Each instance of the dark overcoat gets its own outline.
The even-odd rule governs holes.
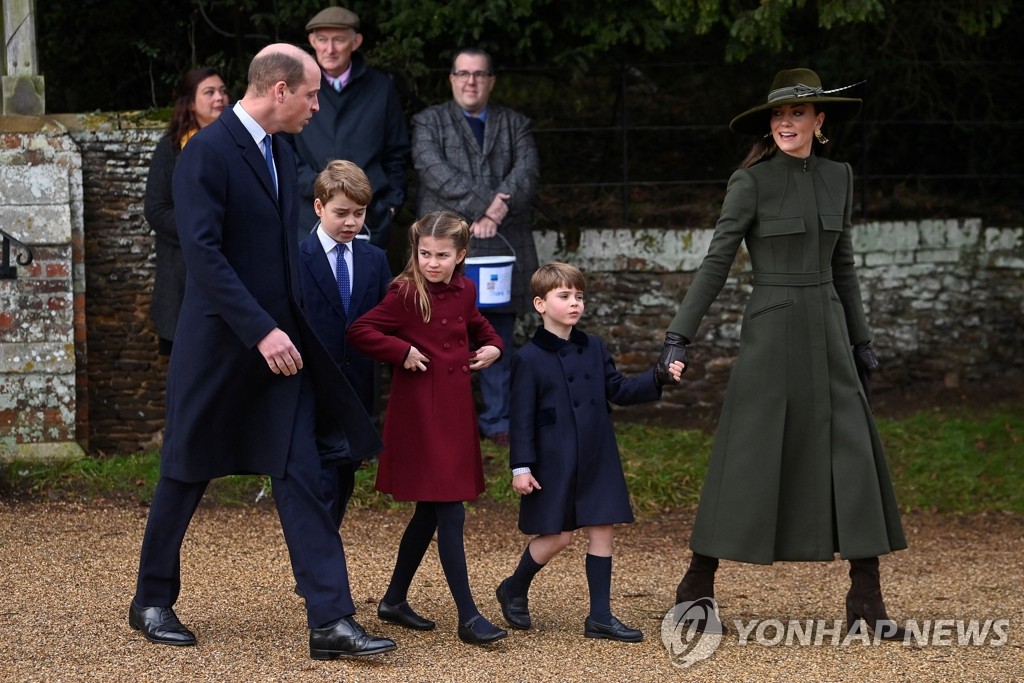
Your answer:
[[[351,296],[348,313],[344,310],[335,275],[317,234],[315,232],[300,242],[300,277],[304,307],[309,323],[353,387],[368,413],[372,413],[375,401],[375,384],[374,361],[347,344],[347,330],[353,321],[383,300],[392,277],[386,252],[364,240],[356,239],[351,242],[354,271],[351,286]]]
[[[296,150],[300,201],[297,235],[300,241],[310,233],[318,221],[313,206],[315,179],[331,160],[342,159],[355,163],[366,173],[373,189],[373,196],[366,214],[366,225],[374,237],[373,243],[386,248],[381,241],[388,232],[392,221],[391,209],[399,209],[405,201],[407,185],[405,173],[410,149],[409,133],[399,97],[391,77],[368,66],[362,54],[354,53],[351,61],[352,74],[346,86],[338,93],[321,73],[321,87],[318,94],[319,110],[299,135],[285,136]]]
[[[378,435],[353,391],[302,316],[298,269],[298,245],[293,236],[297,212],[294,157],[290,147],[275,136],[273,146],[280,186],[290,188],[278,197],[261,150],[233,110],[226,110],[217,120],[197,133],[183,150],[172,178],[176,219],[188,273],[168,374],[167,416],[161,464],[161,476],[193,483],[231,474],[262,474],[283,477],[298,405],[302,373],[310,373],[317,392],[317,428],[324,452],[341,459],[369,457],[381,448]],[[255,345],[276,327],[287,333],[302,355],[305,368],[294,376],[275,375]]]
[[[630,378],[620,374],[600,338],[573,329],[568,340],[563,340],[539,326],[531,341],[518,350],[512,358],[510,433],[510,467],[528,467],[542,488],[521,498],[519,527],[526,534],[554,534],[587,526],[628,523],[634,520],[608,404],[630,405],[659,399],[662,392],[650,371]]]
[[[478,347],[491,345],[503,350],[502,340],[476,307],[476,288],[471,280],[456,273],[449,284],[428,284],[432,312],[430,321],[425,323],[416,300],[415,290],[399,280],[393,282],[383,302],[350,325],[349,342],[361,352],[392,365],[392,380],[384,421],[384,447],[379,460],[376,488],[398,500],[445,502],[475,500],[484,489],[482,463],[471,384],[470,361]],[[426,370],[413,372],[402,367],[411,345],[430,359]]]
[[[173,340],[179,312],[185,289],[186,269],[175,220],[172,187],[172,177],[179,152],[178,142],[165,135],[158,141],[152,157],[147,179],[144,201],[144,216],[155,234],[156,266],[150,312],[156,333],[161,339]]]
[[[423,109],[413,117],[412,159],[420,181],[418,192],[418,216],[437,210],[450,210],[462,216],[471,223],[482,217],[497,193],[507,193],[509,211],[498,230],[515,252],[516,260],[513,270],[512,299],[509,306],[488,308],[489,313],[513,312],[519,315],[534,311],[528,281],[539,264],[532,229],[532,204],[539,179],[539,163],[530,120],[522,114],[495,104],[488,105],[483,145],[478,144],[460,107],[453,101]],[[509,248],[502,239],[472,239],[469,257],[509,255]]]
[[[871,340],[854,265],[851,231],[853,180],[850,166],[812,156],[803,160],[778,152],[770,159],[732,175],[708,253],[668,330],[696,341],[699,323],[724,285],[741,241],[745,241],[751,260],[753,288],[743,316],[739,355],[731,373],[690,543],[694,551],[714,557],[757,563],[779,560],[831,560],[837,551],[844,558],[870,557],[907,547],[884,452],[854,364],[851,345]]]

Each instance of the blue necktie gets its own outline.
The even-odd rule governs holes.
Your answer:
[[[349,309],[351,288],[349,271],[345,259],[345,255],[347,248],[347,244],[341,243],[336,246],[337,253],[336,272],[336,276],[339,292],[343,305],[344,309],[347,315]]]
[[[471,129],[480,147],[482,148],[483,144],[485,124],[484,120],[477,117],[468,116],[467,119]]]
[[[275,191],[275,194],[278,190],[277,176],[273,157],[272,146],[272,136],[268,133],[264,139],[264,155]]]

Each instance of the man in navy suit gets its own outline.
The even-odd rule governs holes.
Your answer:
[[[391,275],[386,253],[363,238],[356,239],[362,229],[373,193],[370,181],[360,167],[351,161],[333,160],[315,179],[313,209],[319,221],[314,231],[300,243],[300,279],[307,320],[349,381],[369,415],[375,415],[377,402],[376,369],[375,362],[346,344],[346,333],[351,322],[378,304],[386,294]],[[330,510],[339,528],[354,487],[355,475],[361,461],[348,459],[334,462],[323,460],[323,487]]]
[[[188,272],[185,292],[168,373],[167,412],[160,478],[155,489],[142,546],[136,592],[129,609],[129,624],[153,643],[193,646],[196,636],[179,621],[173,609],[180,590],[180,548],[189,524],[210,479],[231,474],[260,474],[272,477],[273,493],[296,581],[306,601],[311,658],[320,659],[375,654],[396,649],[393,640],[369,636],[355,620],[342,542],[325,503],[320,486],[320,451],[338,459],[367,457],[381,448],[379,437],[350,386],[303,318],[294,235],[299,206],[293,150],[275,134],[300,131],[318,109],[319,70],[312,58],[294,45],[276,44],[264,48],[250,63],[246,95],[190,141],[177,163],[172,182],[176,219]]]

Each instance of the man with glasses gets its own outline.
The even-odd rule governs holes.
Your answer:
[[[406,191],[405,169],[409,146],[408,131],[395,87],[390,77],[367,66],[363,57],[356,52],[363,43],[359,17],[349,9],[333,6],[319,12],[305,26],[321,72],[320,110],[305,129],[291,140],[297,155],[299,185],[301,197],[298,236],[299,242],[312,231],[318,221],[313,208],[315,178],[331,159],[349,160],[364,170],[373,188],[373,198],[367,209],[365,224],[370,231],[371,243],[386,250],[390,240],[390,228],[395,215],[404,202]]]
[[[449,76],[453,97],[452,101],[426,108],[413,117],[413,163],[419,178],[418,215],[445,209],[459,213],[471,223],[473,237],[470,256],[509,255],[509,248],[499,235],[510,244],[516,255],[512,279],[512,297],[509,305],[481,310],[504,340],[506,351],[500,361],[479,373],[484,407],[477,417],[482,434],[503,447],[508,446],[510,365],[516,316],[533,311],[528,282],[538,263],[532,232],[531,204],[538,184],[539,164],[530,121],[525,115],[489,102],[495,79],[490,55],[481,49],[465,48],[456,53]]]

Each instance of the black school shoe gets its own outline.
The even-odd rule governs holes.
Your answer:
[[[528,609],[528,597],[509,597],[508,584],[510,579],[506,578],[496,587],[496,596],[501,608],[502,613],[508,624],[514,628],[523,630],[531,628],[532,622]]]
[[[584,636],[589,638],[608,639],[623,642],[634,643],[642,641],[644,635],[641,631],[627,627],[612,615],[610,624],[601,624],[594,621],[589,617],[585,618],[584,629]]]

